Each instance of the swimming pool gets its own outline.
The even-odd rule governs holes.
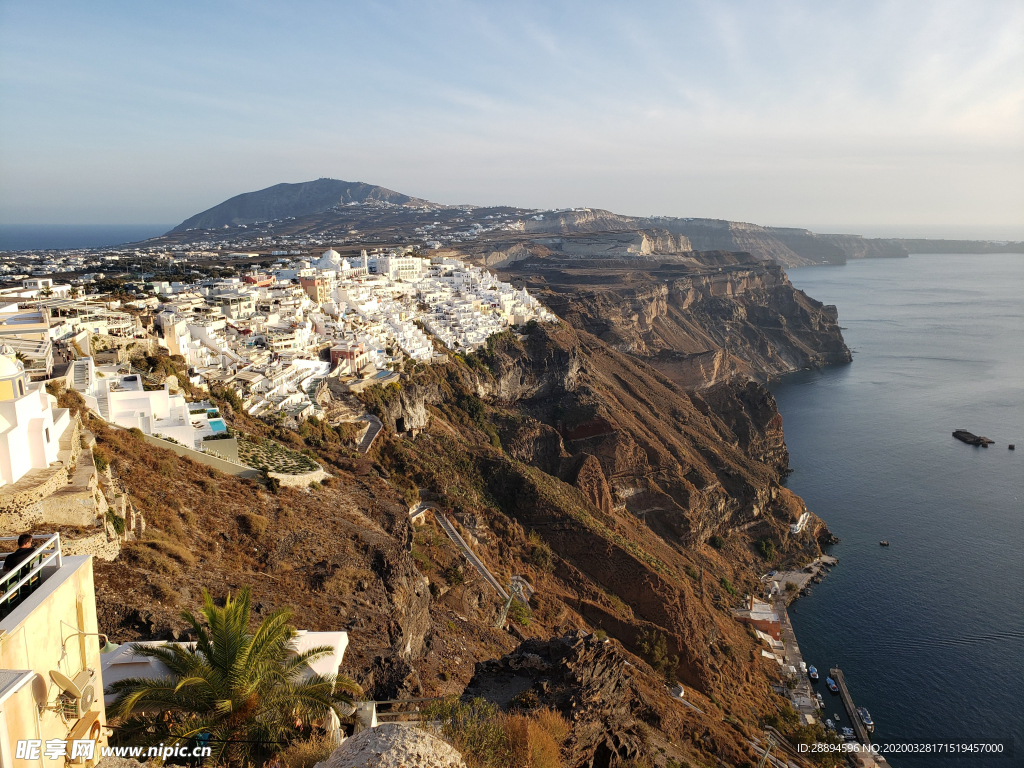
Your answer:
[[[226,432],[227,428],[225,422],[219,418],[214,419],[209,419],[209,424],[211,428],[215,433]]]

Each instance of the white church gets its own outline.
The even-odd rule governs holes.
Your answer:
[[[0,486],[16,483],[32,470],[45,469],[57,461],[60,438],[71,425],[69,410],[55,407],[57,399],[47,393],[43,382],[31,383],[22,365],[6,347],[0,347]]]

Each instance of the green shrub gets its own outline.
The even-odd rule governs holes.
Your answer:
[[[637,637],[637,646],[641,655],[651,666],[656,671],[664,675],[667,682],[675,683],[675,672],[679,664],[679,657],[668,654],[667,639],[665,634],[653,630],[642,630]]]
[[[725,539],[721,536],[716,534],[709,538],[708,542],[713,548],[718,549],[722,549],[725,543]]]
[[[521,692],[512,698],[510,702],[510,709],[532,710],[536,708],[540,705],[540,701],[536,692],[532,688]]]
[[[511,765],[512,757],[508,734],[504,731],[502,713],[497,706],[481,698],[476,698],[465,704],[455,697],[430,703],[424,708],[422,714],[422,722],[436,721],[441,723],[441,735],[460,752],[468,763],[484,768],[505,768]]]
[[[528,539],[532,545],[530,556],[530,562],[539,569],[550,572],[554,570],[554,557],[550,546],[535,532],[531,530]]]
[[[109,459],[105,453],[98,448],[93,448],[93,461],[98,472],[105,472],[109,465]]]
[[[772,561],[775,557],[776,552],[774,543],[771,539],[765,538],[759,540],[756,545],[758,553],[768,562]]]
[[[509,609],[508,616],[519,625],[524,627],[529,626],[531,617],[531,612],[528,606],[518,600],[514,599]]]
[[[116,533],[120,536],[124,535],[126,528],[126,522],[124,518],[116,514],[113,508],[108,508],[106,515],[106,519],[111,525]]]
[[[464,572],[461,566],[455,564],[445,569],[442,574],[445,580],[452,586],[457,586],[463,584],[465,580]]]
[[[731,595],[736,595],[737,591],[731,583],[725,576],[720,578],[720,585]]]

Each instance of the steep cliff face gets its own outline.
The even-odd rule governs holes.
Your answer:
[[[729,614],[729,589],[754,590],[761,563],[753,542],[766,537],[782,552],[804,555],[819,551],[811,533],[791,538],[788,527],[804,509],[802,502],[778,484],[787,459],[772,398],[757,384],[738,377],[698,393],[685,391],[638,358],[612,349],[586,331],[542,325],[521,339],[510,333],[495,338],[472,367],[456,359],[419,374],[417,393],[443,392],[440,402],[412,404],[430,410],[433,419],[416,440],[387,438],[378,459],[395,483],[399,475],[448,507],[501,580],[523,573],[539,591],[533,603],[541,637],[556,627],[600,627],[630,650],[643,655],[647,637],[663,636],[667,654],[678,657],[670,669],[699,696],[714,697],[731,711],[741,700],[754,707],[771,706],[770,668],[763,665],[751,639]],[[707,544],[712,535],[723,537],[720,550]],[[709,644],[728,649],[706,653]]]
[[[763,380],[791,371],[851,360],[838,326],[836,308],[826,306],[793,287],[780,266],[741,254],[692,253],[690,263],[668,264],[646,271],[633,267],[604,268],[600,273],[564,265],[545,269],[542,260],[535,260],[511,272],[537,291],[552,310],[575,327],[588,331],[618,350],[639,356],[684,387],[708,386],[740,372]]]

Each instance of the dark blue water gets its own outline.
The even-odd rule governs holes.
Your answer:
[[[135,242],[158,236],[170,230],[174,225],[24,225],[0,224],[0,250],[32,250],[94,248],[119,245],[124,243]]]
[[[852,262],[844,266],[788,269],[793,284],[819,300],[837,305],[847,344],[856,352],[852,365],[789,376],[774,387],[794,471],[788,483],[843,541],[830,550],[841,562],[812,595],[795,602],[791,617],[806,661],[822,670],[837,663],[842,667],[856,704],[869,707],[876,724],[876,740],[975,740],[986,737],[1015,738],[1014,760],[892,760],[893,765],[1024,765],[1024,255],[938,256]],[[997,444],[982,450],[952,439],[953,429],[964,429],[993,438]],[[829,713],[843,708],[823,690]]]

